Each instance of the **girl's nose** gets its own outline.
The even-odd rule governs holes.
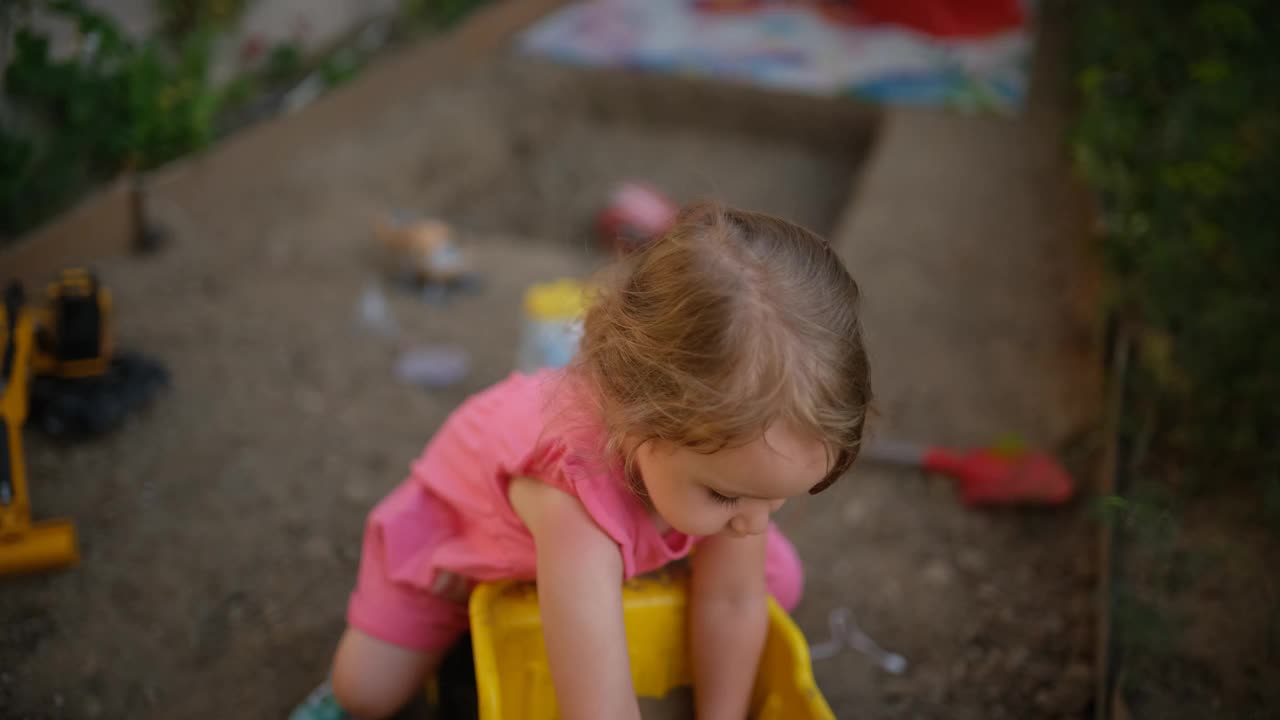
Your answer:
[[[775,501],[759,501],[746,508],[731,520],[730,526],[735,532],[745,535],[759,535],[767,530],[770,513],[773,509]]]

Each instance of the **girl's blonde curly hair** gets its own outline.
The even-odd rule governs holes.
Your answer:
[[[830,471],[811,493],[825,489],[848,469],[858,454],[871,396],[868,362],[858,317],[859,288],[828,243],[808,230],[773,216],[703,202],[684,208],[671,230],[617,264],[612,277],[605,278],[584,319],[584,333],[576,370],[599,403],[610,449],[621,452],[629,469],[635,447],[654,439],[705,452],[750,442],[779,421],[820,438],[828,449]]]

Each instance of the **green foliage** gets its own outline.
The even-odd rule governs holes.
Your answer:
[[[324,61],[318,70],[327,88],[328,87],[335,87],[352,79],[360,71],[362,64],[362,60],[355,52],[347,50],[339,50]]]
[[[1280,475],[1280,310],[1280,286],[1272,278],[1280,262],[1280,53],[1271,48],[1273,30],[1280,26],[1280,5],[1264,0],[1142,0],[1126,3],[1086,0],[1076,7],[1076,64],[1081,106],[1074,138],[1075,160],[1102,200],[1106,230],[1105,259],[1114,282],[1114,298],[1120,313],[1138,318],[1149,331],[1141,344],[1142,388],[1165,420],[1155,441],[1158,449],[1190,462],[1199,472],[1272,479]]]
[[[91,186],[126,170],[146,170],[204,146],[211,140],[219,111],[249,104],[255,95],[297,80],[306,69],[300,47],[290,43],[272,49],[261,74],[239,78],[219,92],[209,83],[213,30],[233,22],[243,12],[248,0],[154,0],[168,37],[154,37],[138,43],[125,36],[109,17],[89,9],[82,0],[0,0],[0,31],[7,31],[7,23],[35,7],[70,21],[79,31],[78,51],[71,57],[53,57],[48,36],[30,27],[19,27],[13,34],[12,54],[3,72],[5,99],[16,111],[0,118],[0,239],[17,235],[65,208]],[[404,0],[403,11],[417,23],[445,28],[487,0]],[[338,85],[356,75],[365,59],[353,51],[339,51],[316,68],[326,86]]]
[[[79,51],[64,59],[52,56],[49,37],[25,26],[15,31],[12,57],[3,74],[8,99],[32,121],[22,128],[0,126],[0,152],[5,168],[18,168],[0,180],[0,234],[17,234],[65,206],[89,184],[128,169],[148,169],[208,143],[219,98],[209,87],[210,34],[193,32],[171,48],[156,41],[134,43],[107,17],[91,10],[77,0],[49,0],[43,7],[75,24],[79,35]]]
[[[295,81],[303,72],[304,66],[304,59],[302,49],[298,44],[286,42],[272,47],[267,56],[261,72],[262,79],[271,84],[281,84]]]
[[[402,0],[402,13],[416,22],[430,27],[441,28],[447,27],[455,23],[480,6],[484,4],[489,0]]]
[[[1154,656],[1159,656],[1169,653],[1180,637],[1180,624],[1165,611],[1150,600],[1144,592],[1118,582],[1111,599],[1111,608],[1118,643],[1124,650],[1127,658],[1135,664],[1150,660]]]
[[[221,27],[229,24],[241,15],[248,4],[248,0],[154,0],[156,10],[166,31],[174,38],[180,38],[209,27]]]
[[[68,145],[56,145],[43,152],[39,151],[33,141],[0,126],[0,168],[5,169],[0,174],[0,237],[18,233],[36,224],[60,210],[75,189],[86,185],[85,170]]]

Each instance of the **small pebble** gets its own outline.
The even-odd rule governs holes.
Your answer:
[[[1093,678],[1093,668],[1090,663],[1082,662],[1075,662],[1068,666],[1063,675],[1064,680],[1080,684],[1088,684],[1092,682]]]
[[[1005,659],[1004,665],[1007,671],[1012,672],[1016,671],[1022,667],[1030,655],[1030,651],[1025,647],[1016,645]]]
[[[842,509],[842,518],[847,525],[853,527],[860,526],[869,514],[869,509],[864,501],[856,500],[850,500]]]
[[[956,559],[956,563],[959,568],[967,572],[974,573],[982,573],[986,571],[988,566],[987,560],[984,554],[977,550],[971,549],[963,549],[958,555]]]
[[[345,499],[354,504],[363,504],[372,498],[372,491],[366,483],[359,481],[352,481],[343,485],[342,494]]]
[[[979,675],[986,677],[993,676],[1002,665],[1003,654],[999,648],[992,648],[983,657],[979,671]]]
[[[1094,556],[1081,554],[1083,555],[1078,556],[1073,564],[1072,571],[1076,578],[1082,580],[1092,580],[1096,573]]]
[[[895,605],[901,601],[904,596],[902,585],[899,581],[893,578],[886,578],[880,588],[880,597],[888,604]]]
[[[273,603],[267,602],[261,608],[260,614],[263,622],[268,626],[276,624],[286,616],[281,607]]]
[[[308,557],[317,560],[330,560],[334,558],[335,554],[332,542],[327,538],[323,536],[313,536],[305,541],[303,545],[303,552]]]
[[[914,681],[903,676],[885,675],[881,685],[882,691],[886,697],[908,697],[916,692]]]
[[[268,263],[275,266],[282,266],[290,263],[293,255],[293,248],[291,244],[287,239],[281,238],[275,238],[267,242],[266,251]]]
[[[1048,690],[1041,690],[1036,693],[1034,697],[1034,702],[1036,706],[1044,710],[1050,710],[1055,706],[1053,694]]]
[[[922,578],[928,584],[937,586],[950,584],[955,576],[955,572],[950,566],[943,562],[939,561],[933,561],[927,565],[922,572]]]
[[[324,393],[316,389],[303,387],[296,390],[294,396],[296,405],[304,412],[314,415],[322,415],[325,411],[326,401]]]
[[[1065,627],[1065,622],[1061,615],[1055,614],[1049,614],[1044,620],[1044,628],[1047,633],[1055,635],[1061,632]]]

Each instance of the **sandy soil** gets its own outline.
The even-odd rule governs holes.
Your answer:
[[[70,572],[6,582],[0,604],[0,716],[19,718],[280,718],[323,677],[355,569],[362,516],[392,486],[450,407],[511,369],[521,292],[530,282],[585,272],[597,262],[585,233],[592,211],[612,180],[635,174],[664,184],[681,199],[704,193],[785,214],[836,236],[867,289],[885,428],[959,442],[985,441],[998,429],[1019,429],[1036,442],[1060,446],[1087,414],[1066,398],[1094,390],[1070,364],[1041,362],[1073,343],[1074,331],[1057,327],[1072,289],[1057,258],[1063,235],[1030,232],[1019,218],[984,240],[1005,254],[937,254],[938,233],[920,229],[921,215],[955,226],[944,208],[896,190],[886,199],[867,187],[851,215],[847,204],[870,126],[864,110],[771,98],[763,111],[757,94],[648,80],[630,84],[523,63],[500,63],[428,88],[413,88],[311,140],[305,150],[193,165],[153,188],[151,208],[173,230],[173,245],[158,255],[101,268],[117,295],[121,343],[161,358],[174,373],[173,389],[119,433],[93,444],[61,449],[32,436],[30,468],[38,513],[74,517],[84,545],[84,563]],[[810,588],[796,618],[813,641],[825,639],[829,611],[848,606],[866,631],[911,662],[905,676],[889,676],[852,651],[815,664],[816,677],[839,717],[1080,718],[1091,688],[1093,554],[1088,523],[1079,509],[1034,513],[979,513],[959,507],[946,481],[866,466],[818,499],[789,508],[781,520],[807,560]],[[370,213],[392,207],[438,213],[460,224],[485,286],[441,308],[401,293],[391,296],[407,342],[456,342],[472,352],[473,371],[461,385],[433,393],[405,386],[393,377],[394,346],[361,332],[354,320],[356,301],[373,276],[364,251]],[[914,142],[910,123],[881,144],[872,172]],[[976,196],[992,212],[1021,201],[987,193]],[[1004,353],[989,376],[971,376],[991,352]],[[897,231],[874,220],[887,213],[907,220]],[[961,181],[954,203],[976,201]],[[1015,174],[1021,194],[1043,191]],[[1004,127],[981,136],[993,148]],[[1075,468],[1089,473],[1087,447]]]

